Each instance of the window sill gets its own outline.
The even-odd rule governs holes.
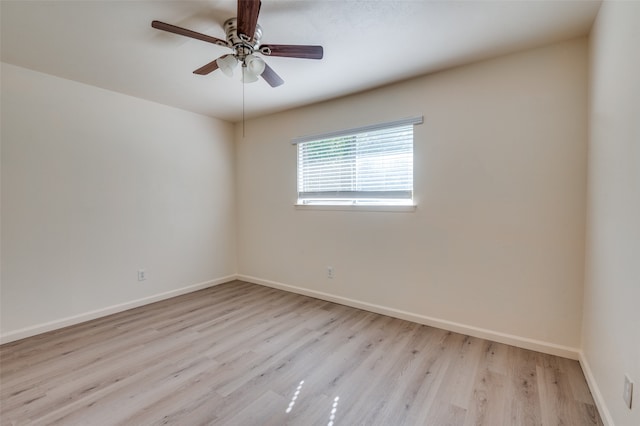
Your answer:
[[[308,204],[294,204],[296,210],[330,211],[340,211],[363,212],[415,212],[417,205],[362,205],[364,204],[356,205],[330,205]]]

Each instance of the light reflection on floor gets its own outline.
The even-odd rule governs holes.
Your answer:
[[[286,410],[285,411],[287,414],[291,412],[299,396],[305,380],[301,380],[298,385],[296,389]],[[327,426],[334,426],[334,421],[336,416],[337,408],[339,400],[339,396],[336,396],[333,401],[332,408],[330,413],[329,420]]]
[[[334,425],[335,413],[336,413],[339,399],[339,396],[336,396],[334,400],[330,416],[329,421],[327,426],[332,426]]]
[[[286,408],[286,413],[290,413],[300,393],[302,387],[304,383],[304,380],[301,380],[291,400],[287,409]]]

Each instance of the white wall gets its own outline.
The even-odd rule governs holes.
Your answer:
[[[239,274],[246,279],[333,298],[370,304],[446,322],[487,330],[497,339],[502,333],[538,343],[542,351],[556,345],[576,356],[580,341],[583,289],[586,179],[587,102],[587,39],[576,40],[494,59],[378,89],[374,91],[248,121],[245,138],[237,131],[238,243]],[[415,128],[415,194],[418,210],[408,213],[299,210],[293,207],[296,196],[296,149],[289,142],[294,137],[392,120],[422,114],[426,123]],[[326,279],[325,269],[329,264],[335,268],[335,280]]]
[[[235,274],[235,203],[233,126],[225,122],[2,63],[2,223],[1,333],[5,341],[108,312],[183,291],[185,287],[210,284]],[[137,268],[146,268],[148,281],[137,282]]]
[[[618,426],[640,425],[640,2],[614,2],[604,1],[591,34],[590,119],[587,253],[583,330],[583,364],[604,417],[608,417]],[[625,373],[635,382],[634,410],[626,409],[622,400],[623,382]]]

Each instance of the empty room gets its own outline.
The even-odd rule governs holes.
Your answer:
[[[0,0],[1,126],[0,424],[5,425],[575,425],[640,426],[640,40],[640,1],[457,0],[139,0]]]

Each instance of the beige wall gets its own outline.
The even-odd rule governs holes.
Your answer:
[[[587,40],[579,39],[434,74],[354,96],[247,121],[245,138],[237,130],[238,242],[239,273],[245,278],[273,285],[295,286],[303,292],[385,307],[419,316],[450,322],[502,334],[577,351],[579,346],[583,293],[587,118]],[[371,212],[300,210],[293,207],[296,196],[296,149],[289,142],[294,137],[352,127],[424,114],[425,123],[415,128],[415,195],[418,205],[416,212]],[[325,269],[329,265],[335,267],[335,279],[327,280]]]
[[[590,118],[588,216],[588,237],[583,329],[583,363],[602,413],[618,426],[640,425],[640,2],[613,2],[605,1],[602,5],[591,35],[590,80]],[[624,406],[622,396],[625,373],[635,382],[634,408],[630,410]]]
[[[161,295],[175,294],[187,287],[234,275],[236,271],[235,246],[235,203],[233,126],[229,123],[2,63],[2,218],[1,334],[6,340],[131,306],[133,301],[147,302]],[[146,268],[148,281],[137,282],[137,268]]]

